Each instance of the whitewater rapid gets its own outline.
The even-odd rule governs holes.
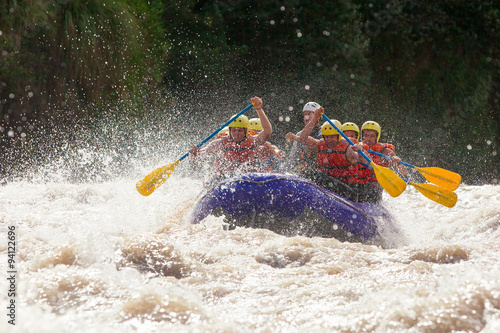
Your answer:
[[[267,230],[239,228],[228,232],[222,229],[223,218],[210,216],[200,225],[189,224],[189,216],[202,185],[201,181],[179,171],[149,197],[143,197],[134,190],[139,177],[116,178],[106,182],[10,181],[0,187],[0,221],[2,229],[0,247],[2,279],[0,296],[3,312],[0,322],[0,332],[325,332],[500,332],[500,185],[473,186],[461,185],[457,191],[459,203],[451,209],[438,205],[410,187],[398,198],[384,197],[384,204],[393,215],[401,234],[390,247],[343,242],[324,238],[284,237]],[[16,232],[15,268],[17,272],[15,326],[8,323],[9,298],[7,231],[13,225]]]

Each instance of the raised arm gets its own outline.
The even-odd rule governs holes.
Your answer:
[[[320,140],[318,140],[310,136],[311,133],[316,124],[321,117],[324,112],[324,108],[320,107],[314,112],[313,116],[301,132],[299,137],[298,140],[299,141],[303,143],[310,149],[317,149],[317,145],[318,145]]]
[[[263,109],[262,108],[262,99],[258,97],[254,97],[250,100],[254,106],[254,107],[258,114],[263,130],[259,133],[255,139],[255,145],[257,146],[262,144],[268,140],[272,133],[272,126],[265,113]]]
[[[318,107],[320,108],[316,109],[312,117],[301,132],[300,134],[299,141],[307,144],[308,138],[310,135],[315,125],[321,117],[324,112],[324,111],[323,107]]]

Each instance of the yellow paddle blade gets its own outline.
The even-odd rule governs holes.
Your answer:
[[[395,172],[388,168],[378,165],[373,162],[369,163],[373,168],[376,178],[379,183],[392,197],[396,197],[400,195],[406,188],[406,182],[398,176]]]
[[[411,185],[415,187],[418,191],[431,200],[450,208],[454,207],[457,201],[457,193],[450,191],[438,186],[432,184],[428,184],[416,183],[410,182]]]
[[[158,187],[162,185],[171,174],[174,170],[177,165],[179,164],[180,160],[177,160],[176,162],[166,165],[156,169],[136,184],[136,188],[139,193],[144,196],[147,196],[154,192]]]
[[[430,182],[448,190],[453,191],[457,189],[461,181],[461,175],[441,168],[435,167],[427,167],[423,168],[419,167],[414,168],[419,172]]]

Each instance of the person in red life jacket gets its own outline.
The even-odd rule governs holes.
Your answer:
[[[315,182],[319,185],[345,197],[353,201],[357,201],[357,190],[356,186],[357,172],[357,163],[365,160],[356,152],[363,148],[359,143],[353,146],[344,141],[340,140],[341,136],[333,126],[329,122],[325,122],[321,128],[322,140],[317,140],[309,135],[314,126],[314,123],[320,118],[324,111],[323,108],[319,108],[314,113],[313,117],[300,134],[299,140],[316,153],[317,157],[317,164],[318,172],[315,178]]]
[[[407,171],[405,167],[398,164],[401,160],[395,153],[395,146],[391,144],[379,142],[381,134],[381,127],[376,121],[367,121],[362,125],[361,130],[362,142],[368,155],[374,163],[385,167],[394,166],[402,173],[406,173]],[[376,203],[381,201],[383,189],[378,182],[372,169],[360,164],[359,169],[359,200],[363,202],[372,202]],[[368,152],[369,149],[391,157],[392,160],[382,158],[375,154]]]
[[[241,115],[229,124],[229,136],[215,140],[208,144],[206,148],[201,149],[194,144],[189,150],[191,158],[196,159],[202,156],[215,156],[216,160],[212,168],[212,177],[218,179],[222,179],[234,176],[243,173],[252,172],[256,172],[256,163],[254,153],[256,148],[266,142],[272,134],[272,127],[262,107],[262,99],[254,96],[251,100],[257,112],[262,125],[263,129],[257,136],[248,136],[249,120],[245,115]],[[213,179],[210,183],[214,183]]]
[[[353,143],[358,144],[361,142],[359,142],[360,136],[360,132],[359,128],[356,123],[350,122],[346,122],[339,127],[342,131]],[[357,167],[358,168],[357,177],[354,178],[353,181],[356,185],[354,185],[359,195],[359,191],[363,189],[363,185],[359,185],[365,183],[363,176],[366,167],[361,164],[358,164]],[[368,146],[362,143],[364,151],[368,151]],[[363,198],[358,196],[358,201],[362,201]],[[367,164],[367,161],[362,161],[366,164]]]
[[[285,152],[277,147],[278,146],[271,144],[268,140],[265,143],[256,148],[254,152],[258,167],[257,172],[272,172],[274,168],[274,161],[282,159],[286,156]],[[252,131],[254,135],[258,135],[263,129],[261,122],[259,118],[253,118],[249,120],[249,132]]]
[[[316,173],[316,154],[305,146],[307,145],[297,140],[301,133],[300,131],[295,134],[290,132],[285,136],[289,141],[293,142],[284,162],[282,165],[280,170],[291,173],[303,178],[314,180]],[[304,105],[302,112],[303,116],[304,126],[306,126],[312,118],[315,110],[321,107],[317,102],[309,102]],[[318,118],[314,124],[314,126],[310,135],[316,139],[321,139],[321,129]]]

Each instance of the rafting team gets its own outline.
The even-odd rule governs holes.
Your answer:
[[[342,124],[337,120],[331,120],[355,145],[350,145],[328,121],[319,127],[319,120],[325,111],[318,103],[308,102],[303,106],[304,123],[305,127],[297,134],[289,133],[285,136],[289,142],[293,142],[291,149],[286,153],[267,141],[272,133],[272,126],[263,109],[261,98],[254,96],[251,100],[259,118],[248,119],[245,115],[240,115],[229,124],[226,131],[221,131],[216,139],[202,149],[194,145],[189,150],[192,159],[196,160],[201,157],[214,156],[215,160],[211,167],[210,184],[214,184],[224,179],[248,172],[273,172],[272,160],[277,159],[281,160],[278,166],[280,172],[286,172],[313,181],[318,185],[353,201],[378,203],[382,198],[382,188],[379,184],[373,171],[366,160],[357,152],[361,150],[370,157],[375,164],[383,166],[393,166],[403,173],[407,170],[398,163],[402,160],[395,154],[395,145],[379,142],[382,127],[375,121],[366,121],[360,129],[355,123],[349,122]],[[387,160],[369,152],[369,149],[390,157]]]

